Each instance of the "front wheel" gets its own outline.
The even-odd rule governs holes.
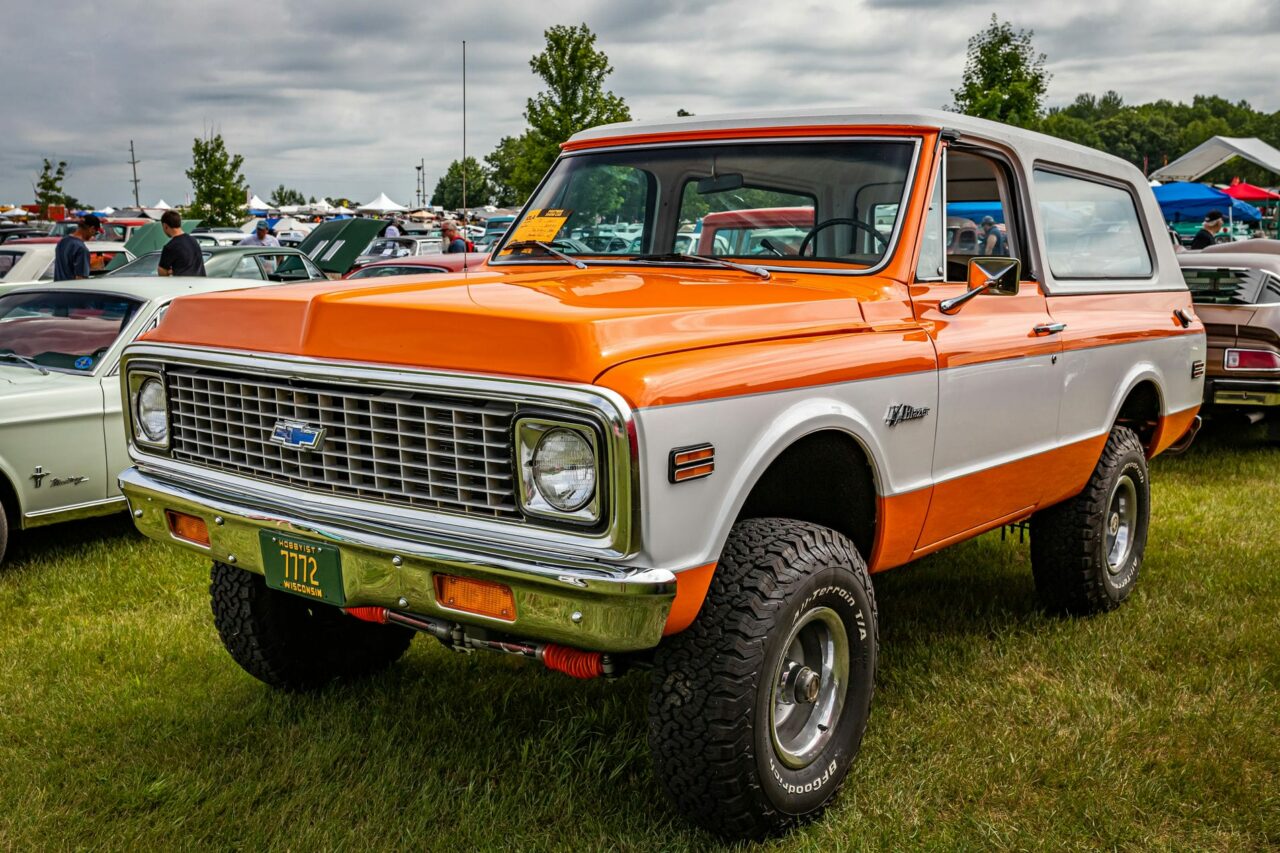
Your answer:
[[[775,518],[741,521],[731,533],[700,614],[690,628],[658,647],[649,706],[649,739],[656,772],[679,812],[718,835],[734,838],[760,838],[816,816],[838,792],[857,753],[869,717],[878,649],[876,603],[864,561],[848,538],[819,525]]]
[[[1137,581],[1145,549],[1150,515],[1150,496],[1147,465],[1143,446],[1134,431],[1118,425],[1111,433],[1096,468],[1084,490],[1075,497],[1033,515],[1031,522],[1031,563],[1037,591],[1050,611],[1084,615],[1114,609],[1130,595]]]
[[[215,561],[211,570],[211,604],[215,624],[226,649],[242,669],[270,686],[288,690],[315,689],[335,679],[352,678],[376,672],[394,663],[408,647],[414,632],[408,628],[359,621],[331,605],[317,604],[295,595],[268,588],[263,576]]]

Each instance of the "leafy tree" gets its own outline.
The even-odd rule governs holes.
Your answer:
[[[63,190],[63,182],[65,178],[67,166],[66,161],[59,161],[55,166],[48,158],[44,158],[42,170],[38,176],[34,185],[35,199],[40,208],[40,218],[47,218],[49,207],[53,205],[62,205],[66,203],[66,196]]]
[[[485,157],[492,194],[493,203],[498,206],[511,207],[522,205],[529,194],[520,188],[527,186],[536,186],[542,175],[532,175],[527,151],[528,133],[516,137],[508,136],[502,138],[493,152]]]
[[[462,181],[464,173],[464,163],[455,159],[450,165],[443,176],[439,179],[431,198],[431,203],[453,211],[463,207],[463,192]],[[466,189],[466,206],[473,207],[488,204],[493,195],[488,176],[474,157],[467,157],[465,163]]]
[[[1042,103],[1050,76],[1044,67],[1045,55],[1036,53],[1032,44],[1033,30],[1014,30],[1008,22],[1000,22],[993,12],[990,24],[969,40],[967,58],[960,87],[952,91],[955,111],[1024,127],[1035,127],[1041,115]]]
[[[277,208],[288,205],[302,205],[307,203],[306,199],[302,193],[294,189],[287,188],[281,183],[272,193],[268,200],[271,205]]]
[[[547,89],[528,99],[525,114],[529,127],[523,149],[523,163],[516,176],[515,189],[527,198],[557,156],[560,144],[578,131],[601,124],[630,120],[631,115],[623,99],[604,88],[605,79],[613,70],[606,55],[595,47],[596,35],[584,23],[576,26],[557,25],[545,30],[546,48],[530,60],[530,68],[546,83]]]
[[[313,195],[308,198],[307,204],[312,205],[316,205],[317,201],[316,197]]]
[[[242,172],[243,156],[229,154],[221,134],[213,134],[204,139],[194,138],[192,151],[193,165],[185,174],[192,183],[194,199],[187,215],[204,220],[206,225],[219,226],[235,225],[241,217],[241,208],[246,198],[246,182]]]

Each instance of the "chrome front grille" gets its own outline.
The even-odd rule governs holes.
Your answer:
[[[284,380],[228,371],[171,366],[166,371],[171,421],[171,452],[174,459],[302,489],[445,512],[504,519],[521,518],[515,499],[510,436],[516,405],[508,401],[474,399],[425,391]],[[317,450],[297,450],[269,440],[279,421],[299,422],[325,430]]]

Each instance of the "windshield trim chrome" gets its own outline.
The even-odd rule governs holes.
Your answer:
[[[848,135],[832,136],[799,134],[795,136],[756,138],[746,136],[739,138],[628,144],[595,147],[561,153],[530,196],[530,202],[536,197],[561,161],[576,157],[587,157],[601,154],[656,149],[741,145],[793,144],[799,142],[911,142],[913,155],[906,171],[903,192],[899,200],[899,211],[885,251],[876,265],[861,269],[846,269],[811,266],[784,266],[766,263],[754,264],[765,270],[772,272],[841,276],[872,276],[886,268],[896,255],[911,192],[919,178],[918,173],[923,136],[916,134],[892,135]],[[496,245],[485,263],[493,266],[542,265],[561,264],[564,262],[522,258],[516,261],[510,256],[500,256],[499,252],[508,242],[504,239]],[[609,265],[613,263],[628,265],[647,265],[652,262],[637,260],[638,255],[584,254],[570,256],[589,260],[592,266]],[[507,231],[508,236],[525,217],[530,208],[528,201]]]

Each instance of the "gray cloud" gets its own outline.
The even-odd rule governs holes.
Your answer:
[[[69,192],[101,205],[130,199],[128,143],[137,145],[144,202],[186,200],[191,140],[213,128],[245,159],[245,174],[263,195],[281,182],[314,195],[335,194],[365,200],[383,191],[403,202],[411,198],[418,159],[425,159],[430,186],[461,149],[460,41],[468,42],[468,152],[483,157],[502,136],[522,132],[525,101],[541,87],[527,66],[549,25],[587,22],[616,69],[608,84],[640,118],[670,118],[679,107],[704,113],[811,105],[942,106],[958,83],[968,38],[987,21],[992,7],[967,0],[796,0],[784,6],[739,0],[650,0],[644,4],[599,0],[555,0],[539,3],[493,0],[449,9],[392,0],[376,5],[330,0],[278,5],[225,0],[216,4],[65,0],[56,4],[24,4],[20,27],[8,26],[0,43],[0,78],[5,81],[3,141],[0,145],[0,202],[28,201],[41,156],[70,161]],[[1051,104],[1068,103],[1078,92],[1116,89],[1130,102],[1213,93],[1275,111],[1275,81],[1280,64],[1270,47],[1280,29],[1280,5],[1268,0],[1239,0],[1212,14],[1193,0],[1096,0],[1088,5],[1029,0],[996,9],[1017,27],[1034,29],[1036,47],[1048,55]]]

